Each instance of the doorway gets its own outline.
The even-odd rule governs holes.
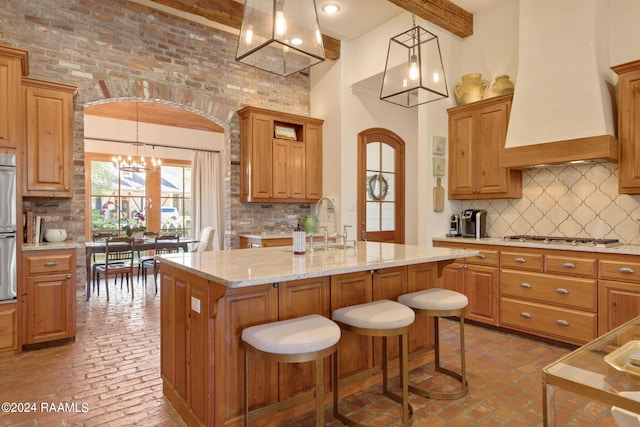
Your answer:
[[[405,193],[405,143],[398,135],[389,130],[381,128],[373,128],[358,133],[358,188],[357,192],[358,204],[358,235],[360,240],[395,243],[404,243],[405,239],[404,233],[405,225],[404,207]]]

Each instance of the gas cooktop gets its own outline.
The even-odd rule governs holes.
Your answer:
[[[514,235],[512,236],[506,236],[502,238],[507,241],[513,241],[539,243],[551,244],[552,243],[563,243],[575,246],[580,245],[598,247],[612,247],[621,245],[618,239],[602,239],[574,237],[550,236],[519,235]]]

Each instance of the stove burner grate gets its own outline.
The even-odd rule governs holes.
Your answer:
[[[565,242],[572,245],[579,245],[581,244],[589,246],[607,247],[619,245],[620,244],[618,239],[606,239],[584,238],[574,237],[552,236],[519,235],[514,235],[510,236],[505,236],[503,239],[507,241],[534,242],[540,242],[548,244],[554,242]]]

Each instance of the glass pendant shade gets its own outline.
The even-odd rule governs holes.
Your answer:
[[[411,29],[390,39],[380,98],[386,101],[406,107],[411,107],[449,97],[439,44],[437,36],[419,26],[414,25]]]
[[[281,76],[287,76],[315,65],[325,60],[324,48],[318,22],[315,4],[315,0],[245,0],[244,13],[237,49],[236,60],[241,62]]]

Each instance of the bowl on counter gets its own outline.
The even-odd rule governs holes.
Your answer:
[[[48,242],[56,243],[59,242],[63,242],[67,237],[67,233],[65,229],[47,229],[44,234],[45,240]]]

